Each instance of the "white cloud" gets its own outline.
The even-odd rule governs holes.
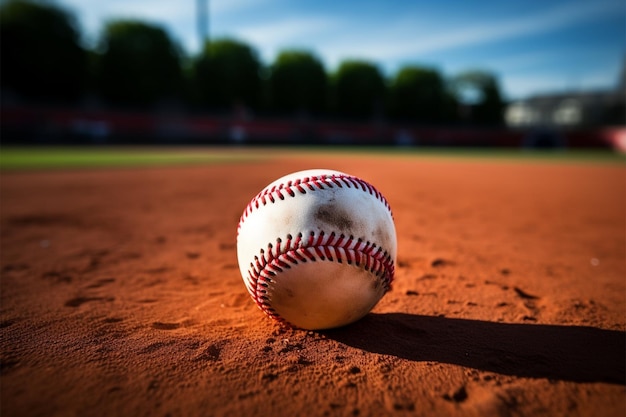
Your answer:
[[[261,47],[261,53],[264,60],[270,61],[279,50],[284,48],[295,47],[314,49],[315,42],[324,32],[331,31],[337,27],[338,22],[334,18],[320,17],[308,17],[306,18],[294,18],[270,22],[252,26],[248,26],[231,29],[232,33],[250,43]]]
[[[209,5],[212,13],[231,13],[247,9],[261,5],[269,2],[272,0],[205,0]]]
[[[454,26],[443,23],[437,27],[431,25],[425,28],[415,21],[411,28],[406,25],[396,25],[390,30],[378,30],[377,32],[361,30],[353,36],[349,34],[328,45],[324,52],[332,56],[350,54],[376,60],[388,60],[449,50],[454,48],[476,46],[481,44],[544,33],[583,21],[595,19],[600,16],[609,16],[616,13],[623,13],[623,6],[616,2],[604,1],[564,6],[532,15],[503,19],[499,22],[487,21],[469,24],[465,26],[460,25],[457,18]]]
[[[104,16],[128,16],[163,21],[170,21],[195,16],[197,1],[193,0],[178,1],[166,0],[109,0],[105,1],[97,0],[61,0],[62,4],[69,6],[86,16],[95,16],[99,19]],[[222,14],[235,12],[270,2],[272,0],[204,0],[209,7],[211,14]]]
[[[261,44],[287,44],[295,40],[301,41],[305,35],[315,35],[333,26],[333,20],[324,18],[297,18],[253,26],[249,26],[235,31],[244,37],[254,42]]]

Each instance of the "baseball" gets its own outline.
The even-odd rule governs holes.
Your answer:
[[[270,317],[288,326],[310,330],[334,328],[349,324],[365,316],[390,288],[393,279],[397,253],[396,231],[390,206],[385,198],[374,186],[359,178],[342,172],[322,169],[314,169],[289,174],[271,183],[252,199],[242,214],[237,230],[237,255],[241,274],[249,293],[260,309]]]

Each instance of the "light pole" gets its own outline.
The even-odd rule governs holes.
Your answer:
[[[208,20],[208,0],[196,0],[196,6],[197,18],[198,30],[200,45],[200,49],[204,48],[205,43],[209,41]]]

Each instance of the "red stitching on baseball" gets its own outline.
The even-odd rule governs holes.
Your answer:
[[[282,193],[284,192],[291,197],[296,197],[296,190],[303,195],[310,191],[322,190],[326,188],[343,187],[359,189],[372,195],[385,205],[393,218],[393,214],[390,205],[382,194],[372,185],[357,177],[343,174],[323,174],[323,175],[307,177],[275,185],[270,188],[266,188],[253,198],[246,207],[240,219],[238,227],[238,232],[241,227],[242,222],[249,216],[252,211],[268,204],[268,201],[275,204],[277,199],[284,200],[286,196]]]
[[[285,242],[278,237],[275,245],[270,242],[267,246],[267,250],[261,249],[259,256],[255,256],[254,261],[250,263],[246,284],[256,304],[269,316],[288,326],[294,327],[279,315],[271,306],[267,290],[275,275],[301,262],[324,260],[341,262],[344,260],[351,265],[361,266],[375,275],[384,284],[384,292],[389,291],[394,278],[395,268],[394,262],[390,255],[379,246],[353,237],[340,234],[336,242],[337,235],[334,231],[328,236],[322,231],[316,236],[312,230],[306,240],[300,232],[294,240],[292,235],[287,235]]]

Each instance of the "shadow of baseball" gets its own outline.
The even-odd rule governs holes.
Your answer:
[[[434,361],[519,377],[542,378],[580,382],[603,382],[626,385],[626,332],[589,327],[529,324],[511,324],[472,320],[424,316],[400,313],[378,314],[371,313],[360,321],[345,327],[325,332],[327,337],[350,346],[374,353],[391,355],[413,361]]]

